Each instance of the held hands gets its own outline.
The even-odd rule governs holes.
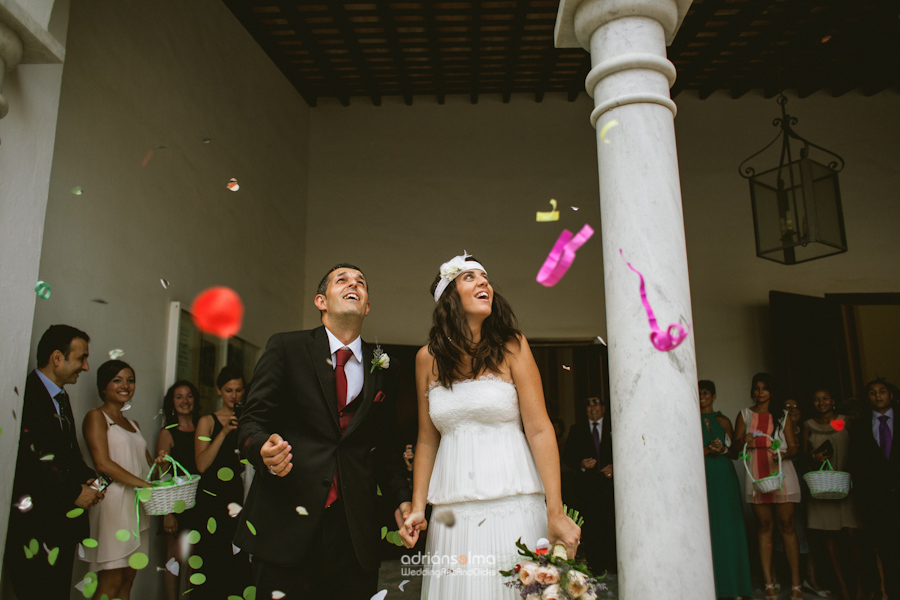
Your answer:
[[[272,474],[280,477],[284,477],[292,470],[291,457],[292,459],[291,446],[277,434],[273,433],[260,449],[260,455],[264,463]]]
[[[566,547],[567,554],[567,558],[571,559],[575,557],[580,540],[581,532],[581,528],[570,518],[564,514],[563,511],[553,515],[548,515],[548,537],[553,545],[559,543]]]
[[[75,502],[76,506],[83,509],[88,509],[102,501],[105,496],[105,491],[101,492],[89,486],[93,483],[94,479],[87,480],[86,484],[81,485],[82,490]]]
[[[427,523],[424,511],[417,511],[413,512],[408,512],[404,513],[406,516],[405,520],[399,530],[399,534],[404,543],[405,547],[410,548],[414,547],[418,540],[420,532],[427,529]],[[401,510],[405,504],[407,507],[412,506],[408,503],[404,503],[401,507]],[[407,511],[411,510],[408,507]]]

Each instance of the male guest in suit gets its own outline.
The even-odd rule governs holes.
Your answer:
[[[582,547],[589,566],[595,574],[599,575],[606,571],[613,574],[617,569],[614,499],[611,429],[609,419],[605,418],[606,406],[599,397],[591,397],[586,400],[587,422],[576,423],[570,429],[563,453],[563,462],[575,472],[576,503],[571,507],[580,511],[584,519],[582,531]]]
[[[271,338],[257,366],[238,428],[239,447],[257,469],[234,544],[253,555],[257,578],[257,597],[269,599],[276,589],[293,599],[326,596],[348,600],[368,600],[376,591],[381,539],[377,485],[403,518],[408,513],[410,496],[396,431],[395,400],[389,388],[390,362],[377,362],[373,346],[360,340],[362,323],[369,310],[367,281],[359,268],[345,263],[333,267],[321,281],[314,301],[321,314],[323,326],[313,330],[276,334]]]
[[[76,423],[64,385],[76,383],[80,373],[88,370],[88,334],[68,325],[52,325],[42,336],[37,349],[37,369],[27,375],[5,557],[15,593],[19,600],[46,599],[66,599],[70,597],[73,562],[78,542],[89,536],[88,509],[102,500],[104,494],[89,487],[96,474],[83,461],[76,437]],[[24,549],[32,539],[37,540],[38,550],[30,559]],[[85,513],[71,518],[66,514],[78,507]]]
[[[872,536],[882,562],[885,592],[890,600],[900,600],[900,439],[895,419],[894,395],[889,384],[883,379],[877,379],[866,384],[866,392],[872,412],[864,412],[851,428],[851,443],[850,454],[853,491],[856,495],[863,515],[867,517],[867,528]]]

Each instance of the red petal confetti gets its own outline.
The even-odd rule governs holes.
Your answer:
[[[216,335],[222,338],[229,338],[235,335],[241,328],[244,311],[244,306],[238,294],[228,287],[218,286],[206,290],[197,296],[192,304],[191,311],[194,323],[202,331]]]
[[[845,421],[841,419],[835,419],[830,422],[830,423],[834,430],[837,431],[842,431],[845,427]]]

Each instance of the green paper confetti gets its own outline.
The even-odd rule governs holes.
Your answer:
[[[58,557],[59,551],[59,547],[51,549],[48,553],[48,563],[52,566],[54,565]]]
[[[174,428],[178,426],[178,423],[174,423],[174,424],[169,425],[164,428],[166,429],[170,429]]]
[[[148,502],[152,497],[152,490],[148,488],[143,488],[139,493],[138,497],[140,502]]]
[[[93,581],[86,583],[82,589],[82,593],[85,598],[92,598],[95,592],[98,585],[98,581]]]
[[[250,466],[251,466],[251,464],[248,459],[242,459],[241,458],[240,463]],[[3,432],[1,431],[0,431],[1,434]]]
[[[71,510],[66,513],[66,516],[71,519],[76,518],[80,516],[84,513],[84,509],[83,509],[79,507]]]
[[[205,489],[203,491],[211,496],[215,497],[217,496],[216,494]]]
[[[383,526],[381,529],[381,539],[385,539],[386,535],[388,530],[386,526]]]
[[[50,461],[54,460],[55,456],[56,455],[50,454],[48,454],[43,456],[38,460],[45,461]]]
[[[23,550],[25,554],[27,559],[31,559],[35,556],[34,555],[27,546],[23,546]]]
[[[198,436],[197,440],[206,442],[210,442],[213,440],[209,437],[205,436]]]
[[[188,535],[188,542],[192,544],[196,544],[201,540],[201,535],[199,531],[195,530],[191,530]]]
[[[227,598],[227,600],[244,600],[241,596],[231,595],[230,594]]]
[[[189,581],[194,585],[202,585],[206,580],[206,576],[201,573],[195,573],[191,575]]]
[[[208,530],[210,534],[214,534],[216,530],[217,526],[216,521],[214,518],[210,517],[208,520],[207,525],[207,530]]]
[[[98,545],[98,541],[92,538],[87,538],[82,541],[83,546],[87,547],[88,548],[96,548]]]
[[[179,514],[183,513],[186,509],[186,504],[184,500],[178,500],[173,503],[173,509],[172,509],[174,513]]]
[[[37,555],[40,547],[38,541],[35,539],[31,539],[28,547],[32,554],[33,555]]]
[[[244,600],[256,600],[256,586],[249,586],[243,591],[243,596]]]
[[[136,552],[129,557],[128,563],[131,568],[138,570],[145,568],[149,563],[149,557],[145,554],[141,552]]]
[[[222,481],[227,482],[232,480],[234,476],[233,470],[227,467],[223,467],[218,470],[217,474],[218,478]]]
[[[771,447],[770,445],[771,450],[776,451],[781,447],[781,441],[776,439],[772,441]]]
[[[115,538],[121,542],[127,542],[131,537],[131,533],[126,529],[121,529],[115,532]]]
[[[71,189],[71,193],[75,195],[82,195],[83,193],[83,188],[80,186],[76,186]]]
[[[382,492],[381,491],[380,486],[376,485],[376,491],[378,496],[382,496]]]
[[[256,529],[255,528],[250,521],[245,521],[246,525],[249,531],[250,531],[252,535],[257,535]]]
[[[193,591],[193,588],[191,588],[182,593],[182,596],[186,595]]]
[[[203,558],[197,555],[193,555],[189,557],[188,562],[191,568],[195,570],[200,569],[203,565]]]
[[[43,281],[38,281],[35,286],[34,290],[38,297],[42,299],[49,299],[51,293],[51,289],[50,285]]]

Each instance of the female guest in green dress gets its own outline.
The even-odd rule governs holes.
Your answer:
[[[731,598],[752,595],[748,550],[741,501],[740,485],[731,459],[729,447],[733,436],[732,426],[728,418],[712,409],[716,396],[715,383],[703,379],[699,384],[699,396],[702,424],[708,503],[716,593],[717,598]]]

